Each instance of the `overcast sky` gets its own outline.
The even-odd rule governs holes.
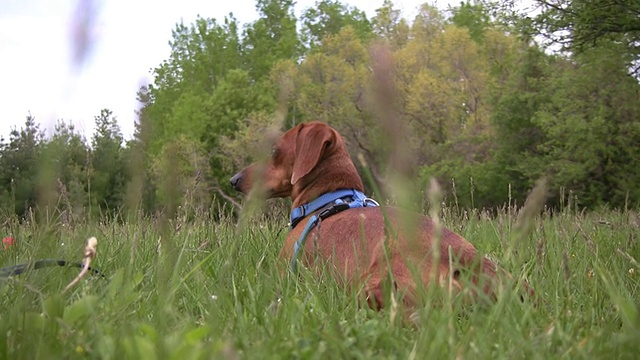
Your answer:
[[[136,93],[139,87],[152,81],[150,70],[169,57],[168,43],[176,23],[182,21],[186,24],[192,23],[198,15],[207,18],[221,19],[231,11],[242,24],[256,20],[255,0],[191,0],[169,1],[140,0],[130,1],[73,0],[0,0],[0,135],[6,138],[12,127],[20,128],[29,112],[50,136],[57,119],[69,120],[89,139],[93,130],[94,117],[104,108],[112,110],[126,138],[132,136],[137,106]],[[74,55],[73,38],[78,36],[78,14],[82,6],[95,6],[95,16],[89,23],[87,56],[79,63]],[[341,2],[363,9],[370,19],[384,0],[345,0]],[[414,16],[421,0],[393,0],[394,4],[411,20]],[[315,0],[297,0],[296,11],[298,15],[305,9],[314,5]],[[450,0],[429,1],[444,9]],[[450,1],[456,5],[460,1]]]

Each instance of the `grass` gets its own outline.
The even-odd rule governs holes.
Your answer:
[[[445,208],[440,219],[519,278],[526,277],[539,294],[539,304],[518,301],[506,290],[493,305],[462,308],[454,301],[424,307],[417,327],[405,326],[393,319],[394,309],[378,312],[359,307],[356,297],[347,293],[330,278],[303,270],[299,279],[287,274],[281,276],[277,255],[287,230],[285,214],[275,220],[261,217],[248,221],[240,232],[231,220],[215,222],[204,216],[167,223],[151,219],[70,226],[7,223],[4,230],[15,238],[17,244],[0,253],[1,267],[42,258],[80,259],[87,237],[96,236],[99,241],[95,264],[109,278],[92,277],[65,294],[61,290],[78,274],[75,268],[47,268],[0,281],[0,359],[95,358],[113,359],[288,358],[313,359],[338,358],[361,359],[390,358],[413,359],[471,358],[476,359],[637,358],[640,353],[640,305],[639,228],[640,219],[636,213],[607,211],[581,215],[569,211],[535,217],[533,230],[510,252],[515,236],[515,217],[511,208],[490,216],[474,212],[465,215]]]

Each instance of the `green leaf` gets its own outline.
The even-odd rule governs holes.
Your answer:
[[[47,319],[52,319],[62,318],[64,314],[65,308],[64,301],[63,297],[59,294],[55,294],[46,299],[45,300],[43,306],[44,310],[44,314],[49,318]]]
[[[82,321],[86,321],[88,317],[96,311],[96,307],[98,303],[98,297],[94,295],[87,295],[76,301],[67,307],[65,311],[63,319],[66,324],[72,325],[76,322]]]

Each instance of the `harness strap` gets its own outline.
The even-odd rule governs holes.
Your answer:
[[[347,197],[354,197],[352,198],[360,197],[367,198],[364,194],[357,190],[351,189],[336,190],[338,191],[323,194],[316,199],[306,204],[304,204],[292,210],[290,216],[290,229],[292,229],[303,219],[308,215],[333,202],[339,199]]]
[[[367,197],[360,191],[353,189],[347,190],[339,190],[335,192],[324,194],[317,199],[309,203],[293,209],[291,213],[291,229],[305,217],[305,215],[320,209],[320,211],[309,218],[301,235],[294,245],[294,249],[291,266],[295,273],[297,269],[297,258],[301,248],[303,248],[312,229],[322,220],[347,209],[365,207],[375,207],[380,205],[374,200]]]

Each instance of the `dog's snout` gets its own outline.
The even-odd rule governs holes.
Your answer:
[[[232,186],[235,190],[240,190],[240,187],[242,183],[243,177],[242,172],[240,172],[236,174],[230,179],[230,182]]]

